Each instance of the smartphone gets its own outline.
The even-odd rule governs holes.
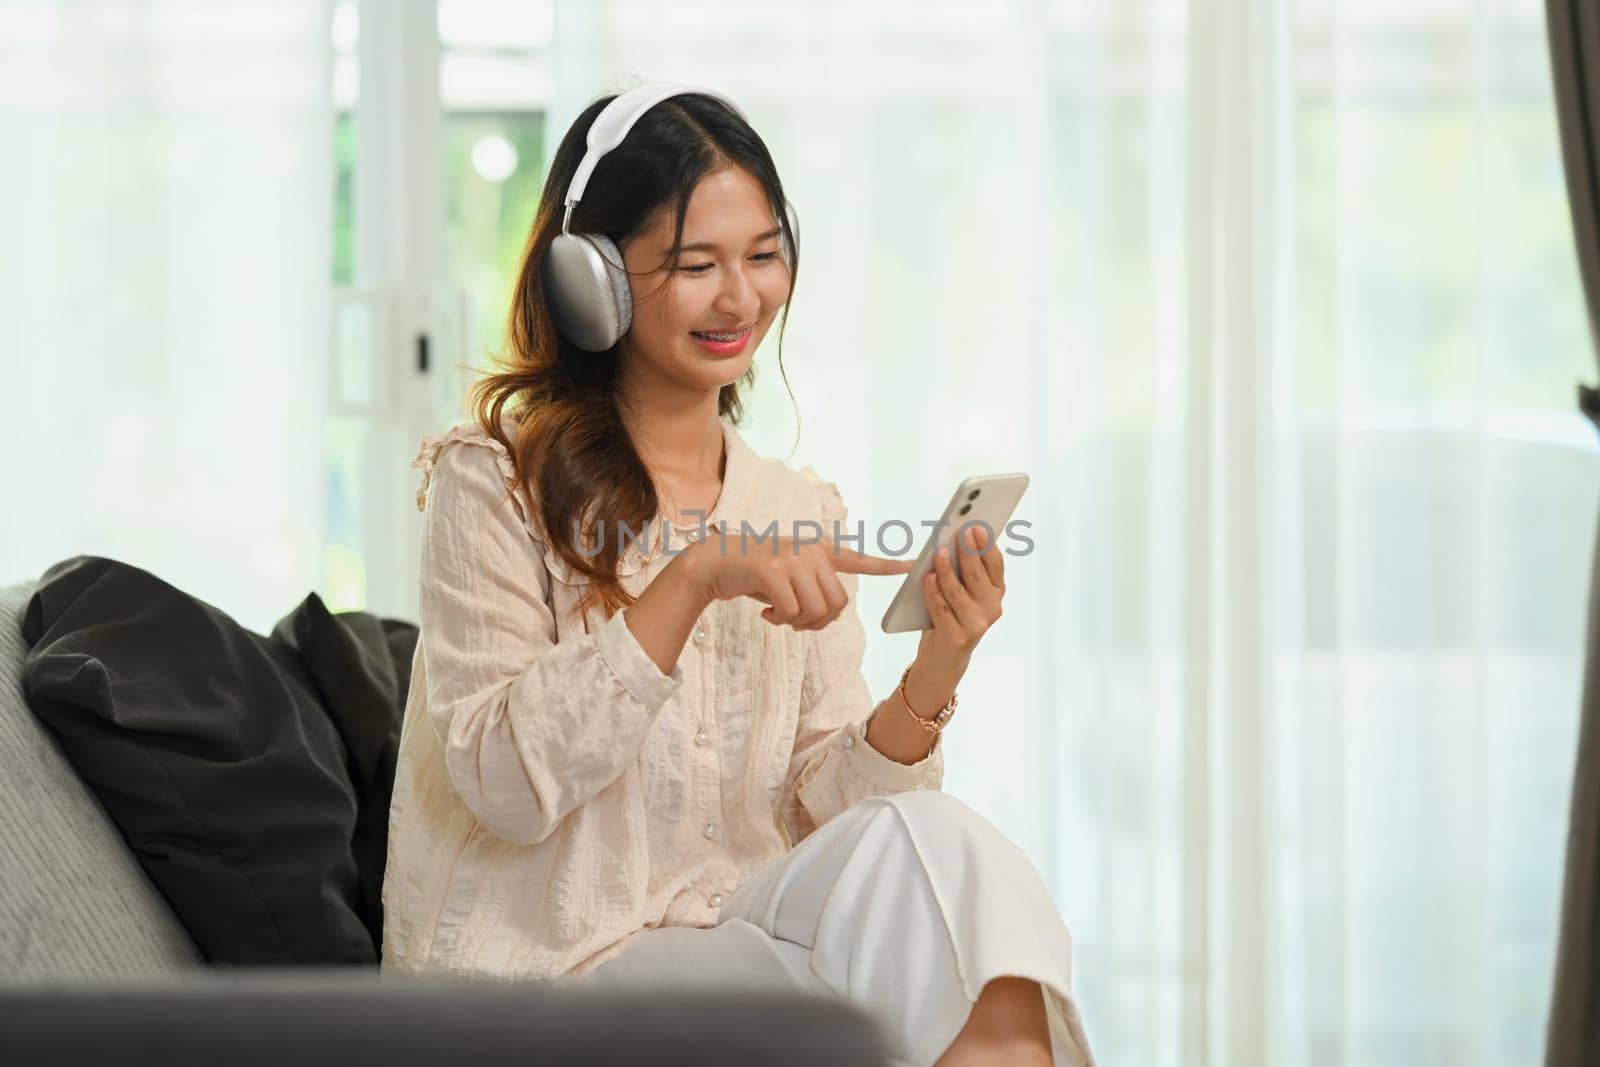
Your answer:
[[[952,566],[958,579],[965,565],[982,565],[977,555],[966,555],[973,550],[956,547],[956,539],[968,524],[985,523],[993,544],[1000,541],[1003,530],[1029,483],[1029,477],[1024,472],[973,476],[962,481],[944,510],[940,524],[932,529],[913,568],[906,576],[883,617],[882,630],[887,633],[927,630],[933,627],[922,592],[922,578],[931,568],[938,548],[949,547]]]

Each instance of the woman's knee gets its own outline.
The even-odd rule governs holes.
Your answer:
[[[909,827],[918,830],[985,835],[996,835],[1000,832],[984,815],[956,796],[939,790],[919,789],[892,794],[881,798],[896,810],[901,821]]]

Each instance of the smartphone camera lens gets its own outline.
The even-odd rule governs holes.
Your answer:
[[[967,499],[970,501],[975,499],[981,493],[981,489],[973,489],[969,494]]]
[[[960,515],[964,515],[968,514],[971,510],[970,504],[964,504],[961,508],[959,512]]]

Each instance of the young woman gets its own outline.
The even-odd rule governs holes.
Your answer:
[[[476,420],[425,439],[415,465],[422,469],[421,628],[394,787],[385,896],[385,967],[621,984],[698,975],[711,984],[772,985],[845,997],[875,1013],[907,1062],[1092,1063],[1070,987],[1070,937],[1029,858],[972,808],[942,792],[942,729],[975,645],[1002,612],[1004,557],[976,530],[959,580],[944,559],[922,588],[933,622],[896,690],[875,705],[860,671],[866,637],[855,603],[859,575],[904,575],[912,566],[835,544],[850,528],[837,486],[751,452],[736,429],[755,351],[792,294],[798,263],[797,227],[766,146],[730,100],[708,90],[656,83],[590,104],[560,142],[526,247],[508,328],[509,367],[474,386]]]

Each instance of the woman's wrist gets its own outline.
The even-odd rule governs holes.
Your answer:
[[[913,765],[926,759],[937,739],[937,735],[918,725],[900,704],[898,690],[877,705],[867,719],[863,737],[872,748],[900,764]]]
[[[691,631],[712,600],[706,589],[706,580],[690,559],[688,551],[676,557],[651,580],[624,614],[627,626],[646,653],[665,674],[670,674],[680,657]]]
[[[713,554],[717,549],[712,535],[691,544],[676,555],[668,565],[667,570],[676,569],[676,575],[680,575],[684,591],[693,598],[702,611],[716,599],[712,579]]]
[[[946,658],[932,661],[925,655],[920,655],[912,661],[905,685],[906,695],[916,713],[922,717],[929,718],[946,703],[964,675],[969,659],[961,656],[958,662]]]

